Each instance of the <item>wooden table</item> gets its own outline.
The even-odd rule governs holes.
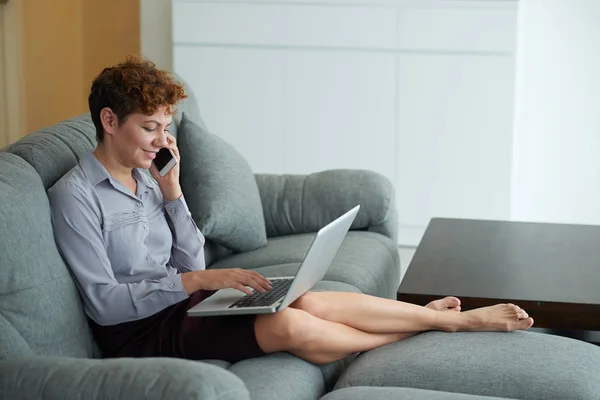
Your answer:
[[[432,300],[448,295],[457,296],[462,300],[463,310],[505,302],[514,303],[526,310],[535,321],[534,327],[562,330],[600,331],[600,226],[447,219],[433,218],[429,225],[398,290],[398,300],[423,305]]]

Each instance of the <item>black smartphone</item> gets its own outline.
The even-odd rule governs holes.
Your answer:
[[[165,148],[161,148],[157,153],[155,158],[153,161],[158,171],[160,176],[163,177],[177,164],[177,160],[174,154],[171,149]]]

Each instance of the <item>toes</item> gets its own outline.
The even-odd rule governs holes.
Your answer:
[[[446,308],[453,308],[460,307],[461,303],[461,302],[458,298],[452,296],[446,297],[442,300],[446,303]]]
[[[520,320],[528,318],[529,316],[527,312],[518,306],[513,304],[508,304],[516,314],[516,318]]]
[[[450,296],[444,298],[433,301],[427,304],[425,307],[439,311],[444,311],[448,310],[453,311],[460,311],[460,305],[461,303],[459,299],[455,297]]]
[[[531,328],[534,322],[533,318],[528,317],[524,319],[523,319],[518,322],[517,329],[524,330]]]

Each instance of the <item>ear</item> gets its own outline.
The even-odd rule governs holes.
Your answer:
[[[112,135],[115,133],[119,125],[118,116],[108,107],[104,107],[100,112],[100,120],[102,124],[105,134]]]

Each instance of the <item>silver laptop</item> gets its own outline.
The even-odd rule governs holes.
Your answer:
[[[251,296],[235,289],[222,289],[187,311],[189,316],[207,316],[245,314],[261,314],[274,313],[284,309],[302,295],[314,287],[325,275],[358,212],[360,205],[354,208],[319,230],[295,276],[291,276],[268,278],[271,282],[273,289],[264,293],[254,292]]]

